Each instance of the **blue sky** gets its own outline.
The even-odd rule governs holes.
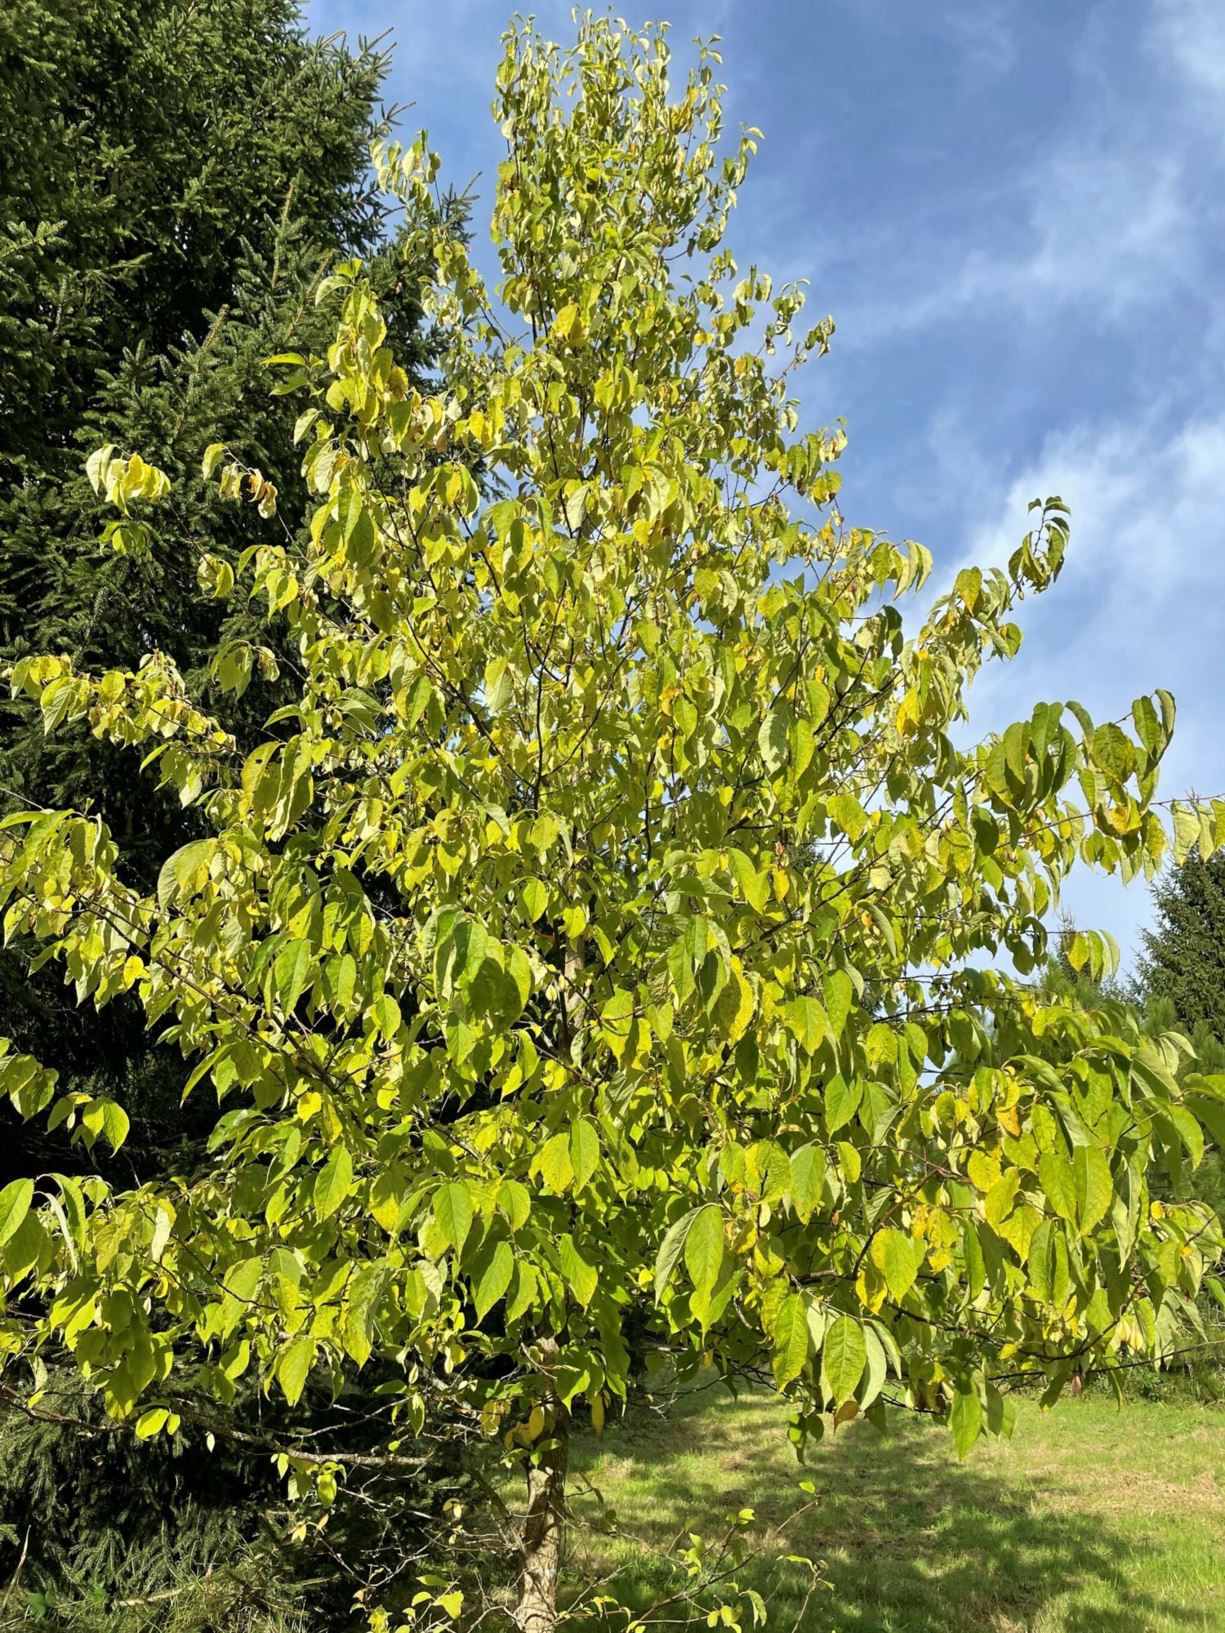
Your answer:
[[[1023,610],[1023,655],[975,686],[975,725],[986,729],[1027,713],[1038,698],[1078,698],[1099,718],[1120,717],[1138,692],[1165,684],[1179,699],[1179,723],[1162,793],[1225,793],[1225,638],[1225,18],[1225,0],[904,0],[673,1],[627,18],[667,17],[678,58],[694,35],[721,34],[730,119],[760,126],[766,137],[733,221],[732,249],[781,278],[809,277],[811,310],[838,320],[833,355],[810,368],[804,406],[813,426],[844,415],[850,438],[841,504],[850,520],[927,543],[942,577],[969,561],[1003,560],[1025,530],[1028,499],[1058,492],[1072,505],[1072,552],[1058,586]],[[404,128],[427,127],[449,180],[461,186],[479,172],[475,227],[483,227],[500,145],[488,111],[506,8],[495,0],[309,0],[307,18],[321,31],[392,32],[397,43],[389,96],[412,103]],[[1128,954],[1149,914],[1148,890],[1084,875],[1071,881],[1066,904],[1080,923],[1110,929]],[[544,33],[570,38],[570,4],[544,0],[533,9]]]

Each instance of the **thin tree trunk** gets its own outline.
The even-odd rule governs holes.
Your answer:
[[[519,1596],[515,1619],[519,1633],[554,1633],[557,1623],[557,1595],[564,1540],[566,1476],[569,1422],[569,1413],[558,1403],[555,1408],[553,1425],[545,1432],[550,1442],[539,1454],[538,1461],[527,1468],[527,1506],[521,1541]]]

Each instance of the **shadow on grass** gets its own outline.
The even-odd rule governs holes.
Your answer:
[[[734,1401],[704,1395],[698,1404],[683,1403],[668,1419],[632,1419],[601,1446],[579,1447],[576,1470],[594,1489],[575,1503],[574,1579],[619,1566],[612,1592],[639,1611],[676,1587],[663,1558],[691,1530],[709,1539],[723,1532],[727,1514],[749,1506],[757,1515],[749,1535],[751,1554],[736,1579],[763,1594],[773,1633],[947,1633],[951,1630],[1027,1633],[1056,1628],[1085,1633],[1161,1633],[1184,1627],[1206,1629],[1205,1614],[1157,1600],[1135,1585],[1136,1537],[1115,1536],[1102,1516],[1077,1513],[1074,1492],[1050,1482],[1037,1491],[1001,1480],[972,1457],[963,1465],[950,1461],[947,1430],[907,1419],[884,1441],[868,1425],[853,1425],[814,1448],[802,1468],[790,1453],[777,1404],[759,1397]],[[787,1554],[807,1555],[822,1565],[823,1586],[804,1604],[811,1573],[785,1560]],[[805,1498],[799,1480],[810,1479],[818,1492],[814,1508],[787,1524]],[[608,1538],[598,1535],[596,1521],[611,1511],[619,1528]]]

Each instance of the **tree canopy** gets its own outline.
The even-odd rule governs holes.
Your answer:
[[[961,747],[967,685],[985,663],[1017,652],[1016,606],[1057,579],[1069,535],[1064,505],[1047,499],[1006,569],[967,569],[908,624],[901,607],[930,580],[929,553],[845,523],[837,503],[842,430],[800,430],[793,371],[830,342],[830,322],[800,327],[803,291],[737,268],[721,240],[758,136],[726,144],[713,52],[674,91],[664,33],[587,19],[566,53],[516,26],[497,74],[495,114],[507,142],[491,224],[502,273],[497,306],[432,193],[437,164],[424,141],[381,151],[381,184],[405,202],[433,274],[425,305],[442,338],[437,387],[415,386],[395,357],[377,294],[357,264],[336,270],[344,308],[327,351],[283,356],[314,511],[301,540],[269,523],[238,563],[206,557],[201,575],[217,598],[252,597],[280,629],[288,700],[252,749],[188,694],[170,654],[96,674],[62,653],[21,659],[11,677],[53,733],[74,722],[139,757],[201,825],[142,889],[103,821],[71,811],[25,811],[4,820],[0,880],[6,931],[40,940],[86,1004],[132,993],[183,1063],[183,1092],[219,1101],[208,1163],[139,1185],[24,1177],[0,1192],[6,1370],[36,1395],[46,1360],[67,1355],[137,1435],[202,1436],[187,1390],[212,1398],[211,1433],[245,1383],[297,1405],[310,1385],[342,1395],[359,1368],[389,1367],[393,1446],[436,1410],[527,1476],[515,1621],[527,1633],[555,1624],[568,1426],[580,1408],[601,1429],[645,1356],[771,1379],[790,1399],[800,1448],[834,1422],[904,1404],[948,1418],[960,1451],[1010,1426],[1009,1386],[1036,1376],[1052,1402],[1075,1374],[1175,1352],[1223,1241],[1208,1207],[1150,1198],[1151,1169],[1197,1164],[1225,1083],[1189,1072],[1178,1036],[1147,1037],[1120,1005],[1089,1009],[971,960],[1040,965],[1061,880],[1078,859],[1129,875],[1158,868],[1168,843],[1153,800],[1174,711],[1166,693],[1135,700],[1127,728],[1054,703],[978,744]],[[7,1055],[0,1084],[19,1111],[119,1145],[128,1122],[118,1102],[62,1088],[33,1056]],[[101,448],[88,473],[141,548],[152,548],[173,484],[135,451]],[[274,511],[276,498],[239,446],[215,443],[203,471],[234,505]],[[323,1518],[345,1469],[286,1433],[283,1466]],[[431,1579],[396,1625],[458,1617],[474,1584]],[[1225,839],[1225,804],[1178,807],[1176,833]],[[223,694],[243,685],[251,659],[231,642],[212,664]],[[1106,938],[1081,933],[1068,950],[1074,968],[1107,966]]]

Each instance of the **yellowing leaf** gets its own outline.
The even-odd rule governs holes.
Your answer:
[[[899,1304],[913,1285],[924,1256],[924,1246],[908,1233],[896,1228],[889,1228],[875,1234],[870,1249],[870,1257],[883,1276],[890,1298]]]
[[[166,1426],[170,1415],[167,1408],[153,1408],[144,1412],[138,1419],[135,1425],[134,1431],[138,1439],[149,1439],[154,1437]]]

